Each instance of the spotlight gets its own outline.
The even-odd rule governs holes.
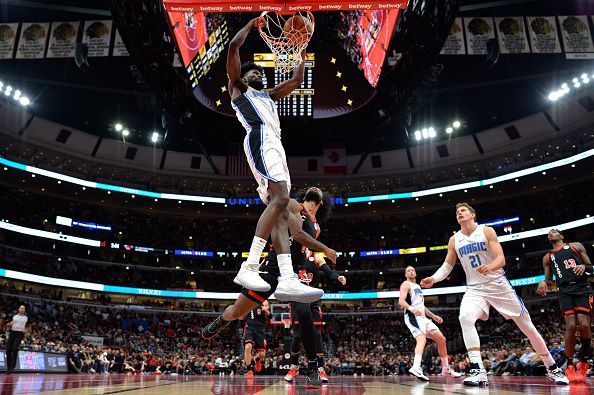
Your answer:
[[[578,79],[579,78],[573,78],[572,81],[574,84],[578,82],[579,82]]]
[[[563,83],[561,86],[561,88],[565,90],[566,89],[568,89],[568,85],[567,83]]]
[[[436,137],[436,132],[434,128],[432,127],[431,127],[428,129],[429,133],[429,137],[432,138]]]
[[[453,133],[453,128],[451,127],[447,127],[446,129],[446,133],[450,134]]]
[[[422,138],[421,131],[417,130],[416,132],[415,130],[415,137],[417,141],[420,141]]]
[[[4,83],[0,81],[0,90],[2,88],[4,84],[2,84]]]
[[[422,136],[425,140],[426,139],[429,137],[429,133],[427,128],[423,128],[422,131]]]
[[[581,76],[582,79],[587,79],[588,77],[589,76],[585,73],[584,72]]]
[[[30,104],[30,100],[27,97],[23,96],[21,97],[20,97],[19,101],[21,105],[26,106]]]
[[[119,123],[116,123],[114,127],[117,132],[121,132],[123,129],[123,125]]]
[[[15,100],[19,100],[20,96],[21,96],[21,92],[20,90],[16,90],[14,94],[14,98]]]
[[[460,121],[454,121],[453,123],[453,127],[455,128],[459,128],[461,125]]]
[[[574,82],[574,87],[577,88],[578,88],[582,85],[578,82],[576,82],[575,84]]]
[[[12,86],[8,85],[6,88],[6,90],[7,92],[11,92],[13,90]]]
[[[11,94],[11,90],[10,90],[7,88],[5,92],[5,93],[6,96],[10,96]]]
[[[124,136],[128,136],[130,133],[127,129],[123,129],[122,131],[122,135]]]
[[[153,132],[151,139],[152,142],[155,143],[159,140],[159,133],[155,132]]]
[[[552,92],[548,95],[548,99],[551,101],[556,101],[558,98],[558,93],[556,92]]]

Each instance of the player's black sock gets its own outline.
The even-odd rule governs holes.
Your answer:
[[[318,368],[323,368],[325,367],[324,362],[324,355],[322,354],[318,354],[317,359],[317,364]]]
[[[581,338],[581,342],[580,357],[579,356],[580,361],[586,361],[590,358],[591,354],[591,338]]]
[[[291,365],[299,366],[299,357],[300,353],[299,352],[295,353],[291,352]]]

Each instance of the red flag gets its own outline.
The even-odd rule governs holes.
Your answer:
[[[347,164],[346,151],[344,141],[325,142],[323,152],[324,158],[323,163],[324,169],[324,173],[329,174],[335,174],[339,173],[344,174],[347,172]]]

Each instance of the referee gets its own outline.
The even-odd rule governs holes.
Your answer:
[[[26,315],[26,307],[22,304],[18,310],[18,314],[14,315],[13,320],[8,325],[10,332],[8,339],[6,352],[7,366],[7,374],[13,372],[16,365],[18,350],[24,335],[25,328],[28,318]]]

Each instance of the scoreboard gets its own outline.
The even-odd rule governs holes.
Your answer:
[[[186,68],[191,84],[192,88],[194,88],[198,85],[198,81],[207,74],[210,69],[212,64],[216,62],[229,41],[229,34],[226,21],[222,21],[222,23],[209,35],[208,39],[200,49],[195,57]]]
[[[305,71],[304,80],[301,85],[287,96],[277,102],[277,107],[280,117],[295,117],[312,116],[313,100],[314,91],[313,86],[313,73],[315,65],[315,53],[307,53],[305,59]],[[265,69],[263,80],[264,86],[268,88],[268,80],[271,76],[274,86],[292,77],[292,72],[284,73],[277,70],[274,66],[274,55],[271,53],[255,53],[253,61]]]

